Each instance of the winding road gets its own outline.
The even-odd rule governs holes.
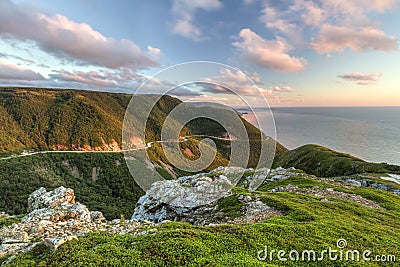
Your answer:
[[[28,153],[23,153],[19,155],[13,155],[8,157],[0,158],[0,160],[5,160],[12,159],[29,156],[41,154],[60,153],[117,153],[134,151],[148,149],[146,148],[151,148],[152,145],[156,143],[182,143],[188,141],[188,138],[200,137],[204,137],[213,139],[229,141],[233,140],[237,140],[236,139],[232,139],[213,136],[203,135],[193,135],[189,136],[186,136],[181,139],[183,140],[173,141],[155,141],[149,142],[143,147],[129,149],[114,151],[86,151],[74,150],[70,151],[66,150],[55,150],[39,151]]]

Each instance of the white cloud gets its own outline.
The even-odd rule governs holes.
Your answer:
[[[278,36],[275,40],[265,40],[249,29],[242,29],[239,34],[239,41],[234,42],[232,45],[240,49],[243,59],[252,64],[254,64],[266,69],[284,72],[291,72],[303,70],[307,63],[305,59],[292,56],[287,53],[293,49],[287,44],[286,40]]]
[[[173,26],[172,31],[174,33],[195,41],[200,41],[202,33],[199,28],[192,24],[193,23],[189,20],[179,19],[181,20],[177,20]]]
[[[354,73],[343,74],[338,76],[338,77],[347,81],[349,81],[357,83],[359,85],[372,85],[377,83],[378,78],[382,76],[382,74],[373,72],[365,74],[364,73],[356,72],[352,72]]]
[[[179,35],[183,36],[194,41],[198,41],[202,40],[202,32],[199,27],[194,24],[194,17],[197,10],[200,9],[207,11],[210,11],[219,9],[222,7],[222,3],[218,0],[174,0],[172,9],[173,13],[177,18],[172,27],[172,32]]]
[[[346,47],[358,52],[364,52],[370,50],[392,51],[398,49],[398,39],[393,36],[387,36],[383,31],[373,28],[366,27],[359,30],[343,26],[337,26],[328,24],[324,24],[321,29],[318,37],[311,41],[311,46],[319,53],[342,52]]]
[[[295,37],[299,40],[299,34],[301,33],[301,29],[297,24],[293,23],[290,22],[290,19],[286,18],[285,19],[286,15],[287,12],[279,12],[273,7],[269,5],[268,5],[263,8],[262,13],[262,14],[259,19],[265,26],[266,27],[270,29],[275,29],[285,34],[289,37]]]
[[[161,55],[162,55],[162,53],[161,49],[150,46],[147,46],[148,52],[153,55],[157,57]]]
[[[113,38],[104,36],[89,25],[85,23],[77,23],[60,14],[49,16],[31,9],[23,5],[18,5],[8,0],[4,0],[0,2],[0,35],[4,38],[11,38],[26,41],[33,41],[44,51],[70,60],[100,66],[111,68],[129,67],[138,69],[158,65],[158,63],[148,57],[134,42],[125,39],[117,40]]]
[[[29,68],[17,66],[15,65],[0,61],[0,81],[5,83],[23,81],[25,80],[30,81],[38,81],[46,79],[41,75],[41,74],[30,69]]]

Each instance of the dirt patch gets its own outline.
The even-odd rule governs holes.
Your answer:
[[[190,157],[191,157],[195,156],[192,151],[188,148],[187,147],[184,151],[184,153]]]

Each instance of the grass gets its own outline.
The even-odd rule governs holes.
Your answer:
[[[157,227],[157,233],[139,236],[127,235],[110,235],[102,233],[93,233],[62,245],[54,254],[41,245],[28,253],[17,256],[9,266],[174,266],[380,266],[375,262],[331,261],[326,258],[320,262],[296,262],[288,261],[283,263],[275,257],[273,261],[259,261],[256,254],[266,246],[269,249],[290,251],[294,249],[298,251],[309,250],[321,251],[330,247],[335,250],[337,239],[344,238],[349,245],[346,249],[363,251],[371,250],[374,255],[396,255],[399,259],[400,233],[397,229],[400,216],[400,198],[390,193],[369,188],[360,188],[353,192],[380,203],[385,209],[373,209],[342,199],[331,198],[331,202],[321,202],[319,198],[310,195],[287,193],[267,193],[262,191],[250,192],[235,187],[234,195],[219,201],[222,209],[234,215],[241,205],[237,200],[237,194],[244,192],[255,197],[259,197],[263,202],[284,212],[284,216],[272,217],[261,223],[196,227],[186,223],[171,222]],[[299,186],[312,186],[308,179],[293,178],[297,180]],[[388,263],[384,266],[397,266],[396,263]]]
[[[4,226],[9,226],[15,223],[19,223],[24,216],[25,215],[17,215],[19,216],[14,216],[7,218],[0,218],[0,228],[2,228]]]

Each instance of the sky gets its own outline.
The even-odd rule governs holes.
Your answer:
[[[192,78],[203,83],[183,85],[171,93],[186,101],[221,101],[232,106],[241,106],[239,97],[252,98],[259,106],[264,104],[260,99],[265,98],[271,106],[400,106],[400,55],[399,51],[400,21],[400,0],[290,0],[284,1],[262,0],[179,0],[147,1],[125,0],[73,0],[65,1],[43,0],[0,0],[0,86],[26,86],[82,89],[129,93],[134,93],[149,77],[146,88],[140,93],[161,93]],[[209,68],[207,64],[191,64],[188,68],[180,67],[179,71],[164,71],[174,65],[194,61],[207,61],[219,63]],[[163,71],[165,76],[156,74]]]

